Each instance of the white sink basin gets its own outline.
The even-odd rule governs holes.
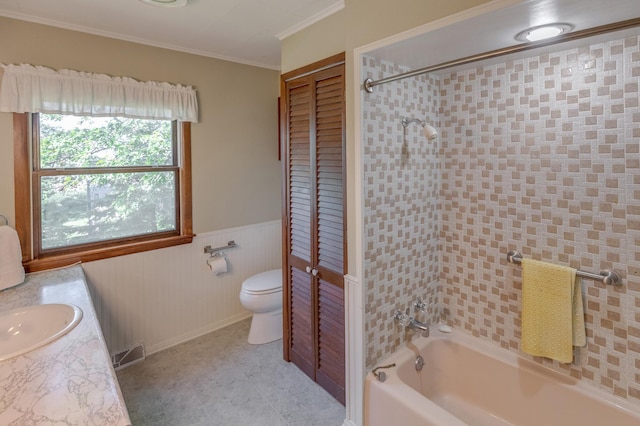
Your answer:
[[[66,304],[41,304],[0,312],[0,361],[8,359],[25,353],[47,344],[61,337],[73,329],[82,319],[82,310],[77,306]]]

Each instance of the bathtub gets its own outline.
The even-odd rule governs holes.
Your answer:
[[[475,426],[514,425],[524,426],[557,425],[569,426],[608,425],[640,425],[640,407],[610,395],[590,385],[560,374],[492,344],[456,331],[446,334],[432,327],[429,338],[417,337],[379,365],[396,363],[396,367],[385,369],[386,381],[380,382],[370,373],[366,376],[365,391],[365,425],[442,426],[470,425]],[[417,372],[414,365],[417,353],[422,356],[425,364],[421,372]]]

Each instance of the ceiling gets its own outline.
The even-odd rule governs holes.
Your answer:
[[[29,21],[124,40],[272,69],[280,69],[280,39],[285,37],[343,8],[345,0],[189,0],[186,6],[177,8],[152,6],[139,0],[0,0],[0,16]]]
[[[516,34],[529,27],[555,22],[564,22],[573,24],[576,31],[640,17],[640,0],[524,0],[512,5],[505,7],[449,25],[445,20],[428,25],[432,30],[399,42],[388,44],[367,53],[368,56],[407,66],[412,69],[427,67],[486,52],[519,44],[515,39]],[[543,49],[550,50],[555,48],[549,47]],[[637,26],[633,31],[638,32]]]
[[[0,0],[0,16],[18,19],[205,56],[272,69],[280,69],[280,39],[285,37],[344,8],[344,0],[188,0],[186,7],[168,8],[149,5],[140,0]],[[427,25],[432,30],[419,36],[376,49],[368,54],[416,69],[516,44],[514,35],[525,28],[550,22],[570,22],[578,30],[633,18],[640,17],[640,0],[507,0],[494,2],[512,5],[450,25],[445,25],[447,18]]]

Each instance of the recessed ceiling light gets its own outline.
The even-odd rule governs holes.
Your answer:
[[[148,4],[161,7],[182,7],[186,5],[188,0],[139,0],[141,1],[147,4]]]
[[[516,40],[526,42],[534,42],[558,36],[562,34],[570,32],[574,28],[573,25],[565,23],[553,23],[529,28],[522,31],[515,36]]]

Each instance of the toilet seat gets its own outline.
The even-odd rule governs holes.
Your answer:
[[[247,294],[256,295],[276,293],[282,291],[282,269],[275,269],[257,274],[245,280],[242,284],[241,290]]]
[[[274,293],[278,293],[282,292],[282,288],[259,291],[248,290],[243,288],[242,292],[249,295],[266,295]]]

